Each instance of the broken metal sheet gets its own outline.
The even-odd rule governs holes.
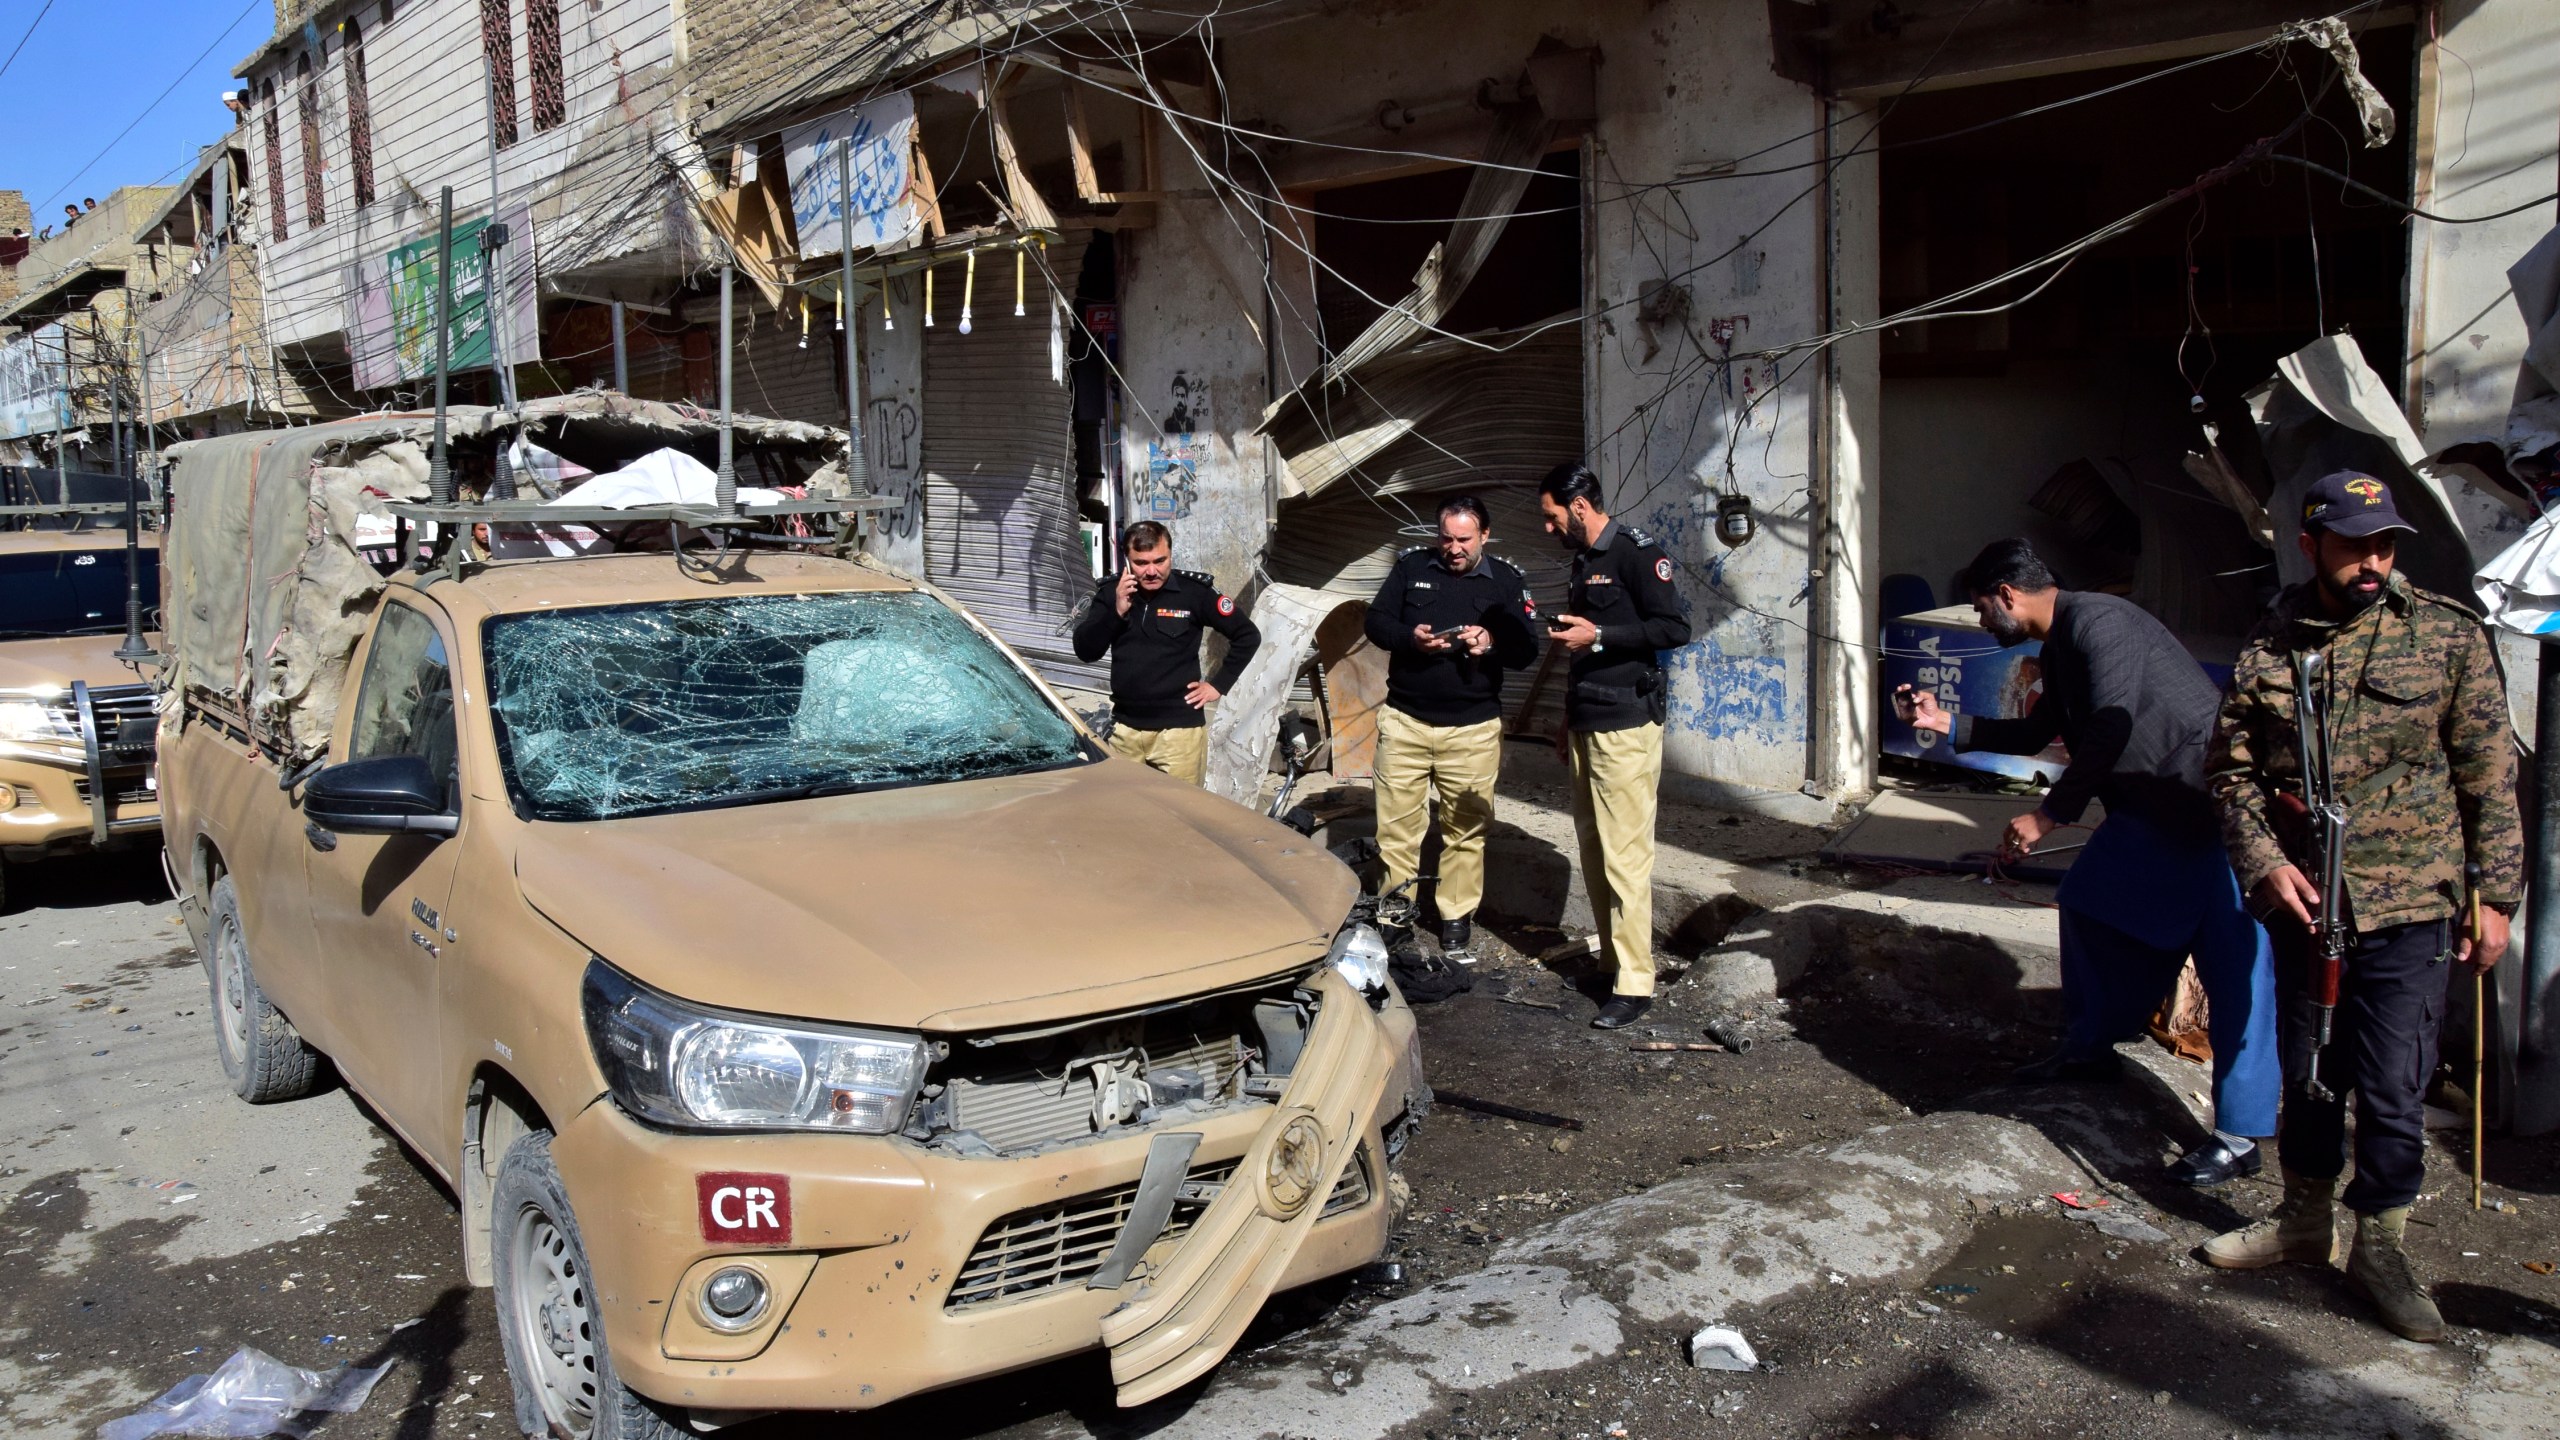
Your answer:
[[[1255,655],[1211,715],[1208,728],[1205,789],[1249,807],[1256,806],[1277,736],[1279,721],[1299,674],[1316,653],[1318,632],[1334,612],[1348,603],[1342,597],[1289,584],[1265,588],[1255,600],[1254,619],[1263,639]]]
[[[1415,344],[1445,319],[1481,268],[1521,200],[1556,126],[1533,101],[1501,108],[1482,161],[1473,172],[1447,240],[1432,249],[1416,277],[1414,290],[1384,313],[1292,393],[1273,403],[1266,411],[1261,431],[1267,433],[1292,414],[1320,418],[1353,378],[1375,362]],[[1306,483],[1299,481],[1310,492],[1325,482]]]
[[[2429,456],[2400,409],[2350,337],[2333,334],[2279,360],[2277,374],[2246,395],[2275,487],[2268,509],[2276,530],[2275,558],[2280,581],[2288,586],[2310,578],[2311,568],[2297,546],[2303,497],[2311,485],[2329,473],[2348,468],[2374,475],[2391,487],[2399,514],[2419,531],[2400,542],[2398,567],[2420,586],[2468,602],[2475,558],[2446,488],[2446,474]]]
[[[2547,475],[2560,444],[2560,226],[2546,233],[2507,273],[2529,337],[2519,370],[2502,446],[2511,469],[2534,469]]]
[[[1486,503],[1492,519],[1492,552],[1522,570],[1541,605],[1560,602],[1570,561],[1542,531],[1534,487],[1552,465],[1581,454],[1580,338],[1572,325],[1473,336],[1493,348],[1438,337],[1378,362],[1347,391],[1322,401],[1323,413],[1299,412],[1270,432],[1285,466],[1282,501],[1266,567],[1274,580],[1364,598],[1374,594],[1401,551],[1427,541],[1439,496],[1471,492]]]

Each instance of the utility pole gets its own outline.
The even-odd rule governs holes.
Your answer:
[[[487,157],[491,192],[488,219],[481,236],[484,271],[484,291],[491,366],[497,383],[498,399],[512,419],[519,414],[514,379],[507,357],[501,297],[509,291],[502,281],[507,229],[500,216],[500,173],[497,128],[497,78],[492,54],[484,44],[484,95],[487,125]],[[497,446],[491,498],[505,501],[516,496],[507,444]]]
[[[72,365],[70,347],[70,327],[67,319],[56,322],[60,329],[60,346],[62,361],[60,400],[57,413],[56,446],[57,490],[56,503],[68,504],[67,473],[67,447],[72,407]]]
[[[838,138],[840,284],[839,309],[843,331],[848,440],[846,477],[849,489],[868,490],[861,433],[860,387],[858,334],[859,319],[855,293],[851,234],[851,162],[853,143],[850,133]]]
[[[613,387],[618,394],[629,395],[628,359],[625,303],[617,298],[611,303]]]
[[[135,665],[158,659],[143,638],[143,605],[139,574],[139,514],[143,481],[140,470],[128,468],[126,475],[126,500],[125,515],[126,635],[113,657],[122,662]],[[156,444],[149,442],[151,414],[147,332],[147,291],[145,305],[137,312],[133,325],[133,349],[139,374],[140,406],[139,420],[156,468]]]
[[[737,510],[736,481],[733,453],[732,365],[733,359],[733,291],[735,267],[732,261],[724,261],[721,273],[721,294],[719,318],[719,403],[720,407],[716,498],[717,508],[722,515],[733,515]]]
[[[449,185],[441,190],[435,328],[434,414],[430,478],[430,499],[438,505],[449,504],[454,496],[448,450],[449,335],[452,305],[453,190]]]
[[[2551,787],[2560,784],[2560,647],[2546,640],[2539,648],[2534,767],[2538,799],[2529,820],[2532,867],[2528,889],[2529,910],[2523,942],[2522,1002],[2517,1030],[2516,1092],[2507,1108],[2511,1134],[2537,1136],[2560,1128],[2560,1053],[2560,1017],[2553,1013],[2560,1004],[2560,798]]]

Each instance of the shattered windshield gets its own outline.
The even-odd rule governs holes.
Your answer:
[[[727,597],[516,615],[489,621],[485,643],[498,746],[510,791],[535,819],[574,821],[977,778],[1062,766],[1084,756],[1077,732],[1006,658],[946,606],[925,593],[875,592]]]

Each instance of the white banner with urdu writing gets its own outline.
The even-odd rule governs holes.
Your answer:
[[[65,330],[60,322],[36,329],[0,346],[0,437],[13,438],[59,431],[72,425],[65,375]]]
[[[911,95],[900,92],[789,129],[782,136],[800,256],[844,254],[848,240],[854,251],[894,252],[915,243],[924,220],[914,192],[913,152],[918,126]],[[850,192],[848,197],[839,157],[851,145]]]

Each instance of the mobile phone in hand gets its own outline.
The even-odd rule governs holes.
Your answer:
[[[1458,625],[1436,629],[1431,632],[1434,638],[1445,639],[1451,639],[1456,637],[1469,627],[1462,625]]]

